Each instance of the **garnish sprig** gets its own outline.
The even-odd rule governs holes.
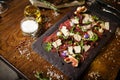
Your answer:
[[[58,12],[59,11],[57,7],[53,4],[45,0],[40,0],[38,1],[42,2],[48,7],[53,10]]]

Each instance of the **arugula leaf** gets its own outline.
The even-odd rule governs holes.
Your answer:
[[[72,28],[70,30],[71,33],[74,33],[75,26],[72,26]]]
[[[76,58],[79,62],[81,59],[81,54],[75,54],[75,60]]]
[[[52,44],[49,42],[48,41],[45,45],[45,50],[49,52],[52,48]]]
[[[84,49],[84,43],[82,39],[80,42],[81,50],[82,53]]]
[[[94,15],[95,16],[92,16],[93,19],[97,21],[100,19],[98,17]]]
[[[80,24],[76,27],[79,27],[81,30],[82,26]]]
[[[72,40],[71,40],[67,42],[69,43],[67,44],[73,44]]]
[[[39,80],[50,80],[48,77],[44,77],[42,72],[36,72],[36,74],[34,76]]]
[[[98,40],[98,36],[95,32],[93,36],[93,37],[88,40],[94,41]]]
[[[56,6],[45,0],[40,0],[38,1],[42,2],[47,6],[55,11],[59,11]]]
[[[85,22],[87,23],[83,23],[86,25],[93,23],[89,21]]]
[[[98,31],[100,28],[101,27],[95,26],[94,29]]]
[[[59,38],[68,39],[68,37],[63,35],[60,35]]]

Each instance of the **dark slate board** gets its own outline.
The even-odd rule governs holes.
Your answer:
[[[95,4],[94,4],[88,8],[88,13],[95,15],[99,17],[103,20],[105,21],[109,21],[110,23],[110,32],[106,32],[103,36],[101,40],[98,42],[98,46],[97,46],[93,49],[89,51],[89,54],[85,61],[84,61],[81,63],[80,64],[77,68],[75,68],[70,64],[65,63],[62,58],[61,59],[57,53],[48,52],[44,50],[44,48],[43,39],[47,36],[48,36],[58,29],[59,25],[66,20],[72,15],[73,15],[73,11],[76,9],[74,9],[70,12],[68,13],[59,21],[47,31],[33,43],[32,47],[34,51],[35,51],[39,54],[50,63],[57,68],[66,75],[71,79],[69,80],[78,80],[82,77],[81,76],[83,73],[94,59],[99,53],[99,52],[104,45],[106,45],[106,44],[111,38],[114,34],[118,25],[117,19],[114,15],[104,12],[101,10],[100,11],[100,6]]]

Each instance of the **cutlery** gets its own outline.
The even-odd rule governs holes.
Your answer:
[[[115,16],[120,20],[120,11],[118,10],[114,7],[108,4],[101,0],[96,0],[97,4],[99,4],[101,6],[102,10],[103,11],[111,14]]]

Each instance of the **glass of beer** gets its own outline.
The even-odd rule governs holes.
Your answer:
[[[41,23],[42,19],[41,17],[41,13],[38,7],[37,7],[33,5],[27,5],[24,10],[24,16],[27,17],[34,17],[38,23]]]
[[[21,29],[24,36],[28,36],[35,37],[38,30],[39,26],[38,22],[36,21],[34,17],[25,17],[25,18],[21,20],[21,24],[19,25],[21,25]]]

